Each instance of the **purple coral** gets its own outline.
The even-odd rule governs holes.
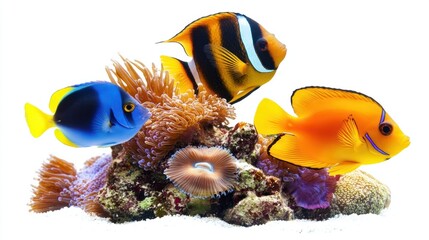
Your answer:
[[[267,159],[260,160],[256,163],[256,167],[262,170],[265,174],[277,177],[283,180],[282,178],[286,175],[285,174],[287,171],[281,168],[276,164],[271,161],[270,159],[266,158]]]
[[[282,162],[269,158],[265,158],[257,162],[256,166],[262,170],[265,174],[275,176],[279,178],[283,181],[285,187],[285,191],[293,197],[297,206],[308,209],[328,208],[330,204],[337,182],[339,178],[335,177],[329,175],[326,169],[311,169],[302,167],[294,168],[290,168],[283,166]]]
[[[320,170],[305,168],[298,168],[298,173],[289,173],[288,181],[285,181],[285,186],[288,193],[292,195],[295,200],[297,206],[302,207],[307,209],[311,209],[328,208],[333,195],[338,177],[329,176],[328,172],[325,168]],[[285,178],[282,179],[286,180]]]

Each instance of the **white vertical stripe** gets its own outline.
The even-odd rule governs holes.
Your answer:
[[[202,84],[200,79],[199,76],[195,63],[193,57],[192,59],[188,64],[188,65],[193,76],[196,83],[198,84]]]
[[[271,72],[274,70],[267,69],[264,67],[259,58],[254,48],[251,30],[250,24],[244,16],[237,15],[238,22],[239,26],[241,39],[244,45],[249,59],[254,68],[259,72]]]

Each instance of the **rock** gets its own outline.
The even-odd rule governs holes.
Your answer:
[[[238,159],[242,159],[251,164],[255,163],[259,155],[260,149],[256,149],[256,144],[258,140],[258,136],[257,132],[253,124],[242,122],[238,122],[234,127],[228,134],[227,141],[225,147],[229,149],[232,154]]]
[[[270,221],[277,220],[290,220],[294,218],[293,210],[288,207],[287,200],[278,193],[272,195],[257,197],[253,192],[249,192],[248,196],[240,201],[239,203],[232,208],[227,210],[225,215],[224,220],[232,224],[240,225],[245,226],[250,226],[260,224],[264,224]]]
[[[241,193],[245,194],[249,191],[255,192],[254,193],[259,196],[264,195],[270,195],[277,192],[280,192],[281,188],[281,182],[279,178],[272,176],[265,175],[263,171],[245,162],[240,162],[238,168],[238,175],[236,184],[235,189],[236,194]]]
[[[378,214],[390,205],[391,197],[390,189],[371,175],[361,170],[357,170],[345,175],[338,181],[332,204],[333,212],[334,215],[341,213],[346,215],[353,214],[365,214],[369,213]]]

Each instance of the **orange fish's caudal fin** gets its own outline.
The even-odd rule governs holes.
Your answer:
[[[168,71],[170,75],[176,83],[181,93],[184,93],[193,88],[196,94],[198,91],[198,86],[197,81],[188,63],[184,61],[179,60],[179,59],[163,55],[160,57],[164,70]],[[195,72],[196,76],[199,73]]]
[[[288,127],[290,126],[293,116],[290,115],[285,111],[277,104],[273,101],[269,99],[265,98],[259,104],[256,111],[254,119],[254,124],[258,132],[258,133],[266,135],[283,133],[288,131]]]
[[[313,168],[318,168],[318,169],[328,167],[323,162],[319,162],[313,159],[300,149],[298,142],[298,137],[294,135],[286,133],[280,136],[271,143],[267,150],[270,156],[283,160],[298,166]]]
[[[332,167],[328,170],[330,176],[341,175],[343,175],[349,172],[353,171],[358,168],[361,164],[360,164],[356,162],[346,161]]]
[[[33,105],[29,103],[25,103],[25,115],[26,121],[30,131],[31,135],[36,138],[41,136],[46,130],[52,127],[54,127],[53,116],[45,113]]]

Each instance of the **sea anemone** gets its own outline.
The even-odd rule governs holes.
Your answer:
[[[114,64],[115,70],[108,69],[109,76],[113,82],[121,86],[129,93],[137,98],[146,107],[151,111],[152,116],[135,137],[129,141],[123,144],[124,150],[146,170],[164,170],[160,166],[160,162],[181,143],[182,146],[188,145],[201,134],[206,134],[210,126],[228,126],[228,119],[235,119],[234,108],[223,99],[209,93],[200,85],[198,96],[194,94],[192,89],[185,93],[179,94],[174,82],[163,71],[159,71],[153,66],[152,72],[139,62],[132,62],[124,58],[126,69],[116,62]],[[144,78],[137,74],[136,68],[143,73]]]
[[[131,61],[121,56],[125,66],[125,69],[118,61],[113,61],[114,70],[106,67],[106,71],[112,83],[116,84],[133,96],[142,103],[149,102],[155,104],[162,103],[163,101],[162,95],[166,95],[170,98],[179,94],[179,90],[175,85],[174,80],[169,77],[163,70],[159,71],[153,63],[152,67],[152,71],[139,61]]]
[[[64,207],[75,206],[79,207],[90,213],[93,213],[99,216],[108,216],[103,208],[99,203],[97,197],[99,190],[103,188],[107,180],[106,178],[110,165],[112,161],[111,157],[107,155],[92,158],[85,163],[85,167],[78,174],[73,165],[73,164],[52,155],[48,162],[44,164],[39,172],[39,185],[34,187],[33,191],[34,195],[30,204],[31,210],[35,212],[45,212],[60,209]]]
[[[47,162],[43,164],[38,176],[39,186],[33,186],[33,196],[30,205],[32,211],[37,212],[44,212],[61,209],[61,208],[69,206],[72,196],[69,191],[63,191],[68,189],[76,179],[76,171],[73,164],[51,155]]]
[[[176,152],[168,161],[168,167],[163,173],[180,189],[191,196],[205,198],[221,194],[231,190],[236,179],[237,161],[230,153],[229,151],[218,147],[197,147],[189,146]]]

